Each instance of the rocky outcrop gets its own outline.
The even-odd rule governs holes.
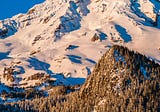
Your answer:
[[[4,37],[8,32],[8,29],[4,27],[5,28],[0,29],[0,37]]]

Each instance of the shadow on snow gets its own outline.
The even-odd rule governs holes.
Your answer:
[[[45,62],[43,62],[35,58],[31,57],[30,58],[28,61],[30,63],[29,67],[32,68],[33,66],[35,70],[40,70],[44,71],[48,74],[53,74],[53,73],[50,69],[49,71],[50,66],[51,65]]]
[[[132,38],[126,31],[126,29],[119,25],[115,25],[116,30],[117,30],[122,38],[123,38],[124,42],[128,43],[129,42],[133,39]]]
[[[11,58],[7,56],[11,53],[9,51],[7,52],[0,52],[0,61],[4,59],[9,59]]]

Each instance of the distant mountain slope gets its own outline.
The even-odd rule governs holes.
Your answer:
[[[16,109],[21,109],[25,111],[36,111],[45,112],[50,111],[61,112],[59,111],[66,112],[92,112],[90,111],[99,112],[108,112],[112,111],[117,112],[121,111],[130,112],[140,111],[149,112],[147,111],[160,112],[160,98],[159,100],[160,92],[160,65],[155,63],[154,61],[151,61],[143,55],[134,52],[129,50],[125,47],[118,46],[116,45],[111,48],[107,53],[105,53],[96,65],[92,73],[88,78],[79,91],[71,93],[67,95],[61,94],[60,93],[56,94],[52,94],[50,97],[42,99],[37,99],[30,101],[25,101],[17,103],[12,103],[12,107]],[[36,108],[39,104],[43,104],[40,108]],[[5,108],[9,107],[8,103]],[[15,107],[16,104],[18,108]],[[3,109],[3,107],[0,108]]]

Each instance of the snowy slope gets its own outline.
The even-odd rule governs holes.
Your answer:
[[[160,19],[156,15],[160,9],[159,2],[155,0],[91,0],[47,0],[43,3],[35,6],[29,10],[27,14],[20,14],[6,20],[0,21],[0,74],[3,74],[4,68],[7,67],[12,67],[14,70],[14,81],[10,81],[1,76],[1,82],[7,85],[15,85],[19,87],[23,87],[34,86],[38,82],[44,82],[41,80],[28,80],[27,78],[37,73],[44,73],[49,74],[52,79],[57,80],[57,84],[61,83],[71,85],[83,83],[85,78],[90,74],[94,66],[103,53],[114,44],[118,44],[123,45],[144,54],[160,63],[160,36],[159,26],[160,21],[155,26],[156,20]],[[98,39],[94,39],[96,34]]]

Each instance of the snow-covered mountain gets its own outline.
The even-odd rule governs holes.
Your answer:
[[[29,10],[27,14],[19,14],[9,19],[0,21],[0,65],[1,83],[7,86],[12,86],[20,88],[25,87],[38,86],[40,90],[44,87],[48,85],[48,80],[53,81],[55,85],[63,84],[68,85],[82,84],[91,73],[94,66],[98,60],[112,45],[117,44],[129,47],[130,48],[143,54],[159,63],[160,63],[160,19],[159,14],[160,6],[160,2],[156,0],[47,0],[43,3],[35,6]]]

